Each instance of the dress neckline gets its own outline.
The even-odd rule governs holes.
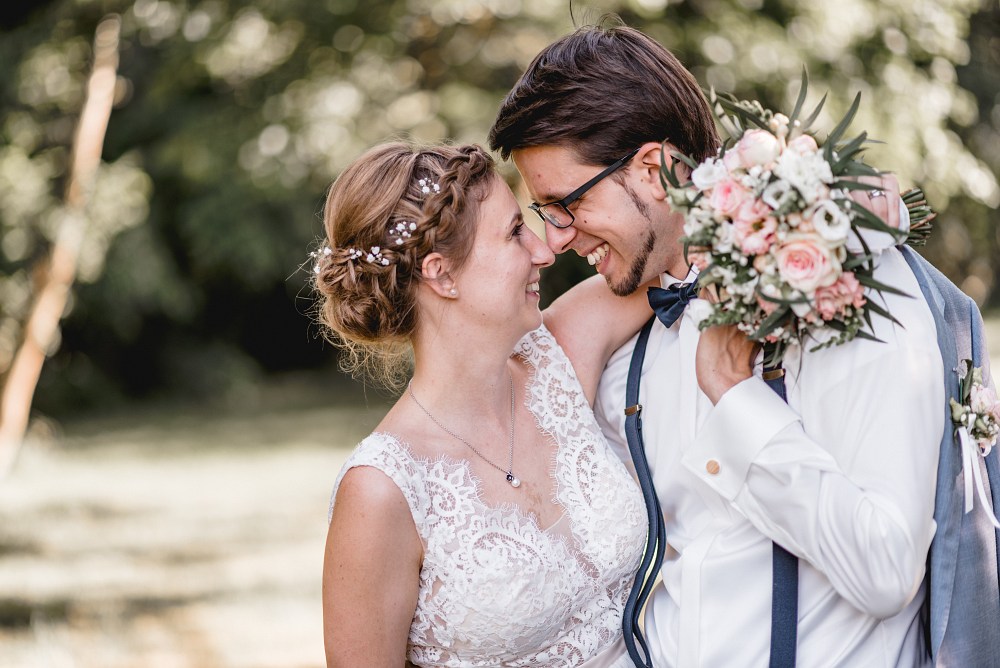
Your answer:
[[[437,462],[442,462],[461,467],[475,491],[475,501],[486,511],[512,514],[520,521],[529,523],[538,533],[562,540],[562,535],[554,532],[570,518],[567,509],[557,498],[558,485],[557,470],[560,466],[560,456],[563,446],[559,439],[542,426],[540,416],[536,414],[531,402],[532,394],[531,390],[538,380],[538,369],[526,355],[516,351],[509,356],[525,365],[527,376],[521,388],[523,393],[522,403],[533,418],[535,428],[550,444],[552,451],[549,466],[549,474],[550,490],[547,498],[561,509],[560,513],[550,525],[544,528],[540,525],[536,514],[524,511],[521,506],[514,502],[489,503],[483,496],[482,478],[473,469],[469,458],[457,458],[442,453],[435,456],[424,456],[416,454],[408,442],[396,434],[386,431],[373,431],[372,435],[378,435],[391,441],[404,451],[409,458],[427,468]]]

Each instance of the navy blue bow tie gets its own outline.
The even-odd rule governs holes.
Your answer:
[[[664,326],[669,328],[681,315],[688,303],[697,296],[697,287],[695,283],[672,284],[668,289],[649,287],[647,294],[648,300],[658,319],[662,322]]]

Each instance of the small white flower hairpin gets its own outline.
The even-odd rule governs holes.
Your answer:
[[[323,246],[322,248],[310,253],[310,255],[315,261],[313,269],[315,274],[319,274],[321,271],[321,262],[323,259],[332,255],[332,249],[328,246]]]
[[[396,224],[394,227],[390,228],[390,233],[395,235],[395,245],[402,245],[405,239],[411,238],[412,232],[416,230],[417,225],[413,222],[408,222],[404,221]]]
[[[433,191],[435,194],[440,193],[440,187],[438,183],[430,181],[429,179],[422,178],[418,181],[418,185],[419,185],[423,194],[429,194]]]
[[[366,256],[366,260],[370,263],[376,264],[380,264],[383,266],[387,266],[391,263],[388,258],[384,257],[379,246],[373,246],[370,251]]]

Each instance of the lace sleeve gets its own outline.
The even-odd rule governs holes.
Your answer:
[[[350,469],[360,466],[368,466],[379,470],[392,480],[402,493],[409,507],[422,541],[424,540],[421,529],[427,508],[425,496],[421,491],[419,467],[405,448],[387,434],[373,433],[363,440],[349,457],[337,477],[331,495],[328,513],[328,523],[332,517],[337,492],[344,476]]]

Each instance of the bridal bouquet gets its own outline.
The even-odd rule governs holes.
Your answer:
[[[675,210],[685,213],[684,239],[689,262],[699,269],[699,287],[709,287],[719,297],[699,327],[733,323],[753,340],[768,344],[768,366],[779,362],[788,346],[809,337],[819,348],[843,343],[858,337],[876,340],[871,331],[871,313],[895,320],[883,307],[866,297],[866,289],[900,294],[898,290],[873,279],[874,257],[859,230],[865,228],[897,236],[901,234],[850,197],[850,190],[876,190],[875,186],[859,182],[858,177],[879,175],[878,171],[859,160],[868,140],[865,132],[847,141],[842,138],[861,103],[858,95],[849,111],[822,144],[808,130],[823,105],[822,100],[806,121],[799,119],[808,83],[804,74],[800,94],[790,117],[764,108],[756,101],[748,102],[710,92],[710,102],[727,137],[717,156],[698,164],[685,155],[673,154],[692,169],[690,183],[680,183],[673,164],[660,172]],[[923,243],[934,215],[917,189],[902,195],[911,216],[910,243]],[[856,238],[851,251],[847,241]]]

